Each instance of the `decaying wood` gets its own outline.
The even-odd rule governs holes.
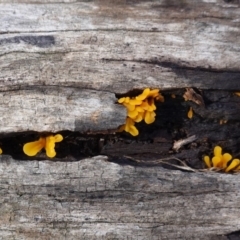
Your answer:
[[[240,36],[239,20],[240,12],[238,1],[167,1],[163,0],[155,1],[127,1],[123,0],[115,1],[72,1],[65,3],[39,4],[39,1],[25,1],[21,4],[13,4],[9,2],[0,6],[0,91],[7,92],[0,107],[4,109],[8,108],[11,112],[15,111],[17,116],[24,116],[28,120],[32,119],[36,123],[30,126],[32,130],[46,129],[50,131],[55,128],[60,117],[72,118],[71,123],[81,118],[80,112],[74,115],[59,111],[59,116],[52,116],[48,123],[48,129],[38,116],[44,114],[40,103],[36,103],[37,115],[23,115],[27,113],[18,108],[18,103],[12,105],[8,103],[8,98],[16,93],[9,90],[23,90],[29,85],[34,86],[39,86],[76,87],[82,89],[91,89],[105,92],[118,93],[125,93],[133,89],[140,89],[147,87],[166,89],[167,88],[196,87],[204,89],[226,89],[233,90],[240,89],[240,54],[238,54],[240,47]],[[11,122],[6,120],[12,116],[5,113],[6,118],[1,121],[1,132],[29,130],[28,122],[22,121]],[[85,109],[84,124],[91,130],[96,129],[88,124],[91,114],[87,116]],[[103,116],[105,109],[105,101],[99,108]],[[23,98],[23,91],[18,91],[17,96]],[[115,106],[112,110],[117,115],[119,108]],[[110,124],[114,117],[110,117],[106,122]],[[65,127],[61,125],[62,130],[66,130],[68,123]],[[123,122],[116,117],[114,121]],[[113,104],[111,96],[108,101]],[[97,101],[93,97],[90,102]],[[69,102],[65,101],[66,107]],[[71,126],[69,130],[75,128]],[[106,127],[100,124],[102,128]]]
[[[126,109],[119,105],[115,104],[116,100],[114,94],[107,92],[100,92],[92,90],[85,90],[67,87],[54,87],[50,86],[40,87],[35,86],[34,88],[30,88],[23,90],[12,90],[9,95],[5,92],[0,92],[0,98],[2,115],[0,119],[1,131],[6,132],[19,132],[29,130],[34,130],[40,132],[46,131],[55,132],[65,129],[73,131],[94,131],[111,129],[115,129],[120,125],[124,123],[126,118]]]
[[[177,151],[183,146],[193,142],[198,139],[197,138],[194,134],[193,136],[191,136],[185,139],[181,139],[175,142],[174,142],[173,146],[173,150]]]
[[[144,168],[140,167],[122,166],[108,162],[106,157],[102,156],[71,163],[44,161],[15,161],[7,156],[2,156],[0,163],[1,178],[0,183],[1,206],[0,211],[0,234],[2,239],[120,239],[228,239],[222,236],[239,229],[240,203],[239,189],[240,185],[240,175],[232,175],[213,173],[191,173],[176,171],[171,171],[157,167]]]
[[[197,104],[203,107],[205,106],[204,100],[203,100],[202,96],[194,91],[193,88],[186,88],[186,91],[183,96],[186,102],[187,101],[192,101]]]
[[[227,239],[226,235],[240,229],[239,220],[240,214],[239,175],[197,172],[193,173],[163,169],[159,166],[119,165],[108,161],[107,157],[102,156],[70,163],[72,149],[83,147],[74,157],[90,155],[101,153],[116,159],[126,154],[131,159],[140,155],[150,159],[150,153],[163,156],[170,155],[183,159],[191,165],[202,167],[199,159],[205,154],[209,154],[213,146],[220,143],[238,158],[240,139],[239,122],[239,98],[230,91],[240,90],[240,9],[238,0],[184,0],[179,1],[165,0],[152,1],[100,0],[93,1],[75,0],[0,0],[0,112],[1,134],[26,131],[51,132],[65,130],[87,132],[114,129],[125,122],[126,110],[117,104],[115,94],[122,94],[147,87],[176,91],[177,99],[170,101],[170,92],[164,92],[166,101],[159,106],[154,131],[148,130],[148,135],[143,139],[115,141],[114,137],[94,139],[94,144],[87,145],[87,136],[76,138],[76,133],[63,132],[64,140],[56,146],[58,156],[65,158],[66,162],[36,161],[19,161],[7,156],[0,156],[0,238],[7,239],[164,239]],[[14,140],[1,138],[0,145],[6,153],[19,156],[26,139],[31,137],[23,134]],[[184,102],[181,91],[186,88],[198,88],[205,103],[205,109],[190,101]],[[187,139],[194,134],[197,138],[194,142],[180,147],[178,154],[173,152],[174,140]],[[194,116],[192,120],[186,119],[186,109],[193,106]],[[94,145],[98,149],[89,154],[88,147]],[[228,122],[220,127],[221,119]]]

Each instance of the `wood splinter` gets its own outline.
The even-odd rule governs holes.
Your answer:
[[[193,135],[187,138],[183,139],[181,139],[179,140],[174,142],[173,146],[173,150],[177,151],[183,146],[190,143],[195,141],[197,138],[195,135]]]

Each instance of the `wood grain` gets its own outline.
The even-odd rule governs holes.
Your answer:
[[[2,114],[0,121],[1,125],[1,131],[4,133],[11,132],[32,131],[32,130],[40,132],[46,131],[49,132],[56,132],[64,129],[72,131],[81,131],[83,132],[116,129],[125,122],[126,116],[126,110],[123,106],[115,104],[116,100],[115,96],[111,93],[94,91],[95,90],[85,90],[67,87],[40,87],[34,86],[34,88],[29,87],[28,90],[15,90],[10,92],[10,94],[6,94],[6,92],[0,92],[0,103]]]
[[[123,117],[119,118],[118,112],[120,107],[114,106],[113,95],[147,87],[166,89],[189,87],[195,87],[203,89],[216,89],[235,90],[240,89],[240,63],[240,37],[239,18],[240,12],[237,2],[211,1],[175,1],[154,1],[64,1],[60,4],[52,2],[23,1],[17,3],[0,1],[0,89],[2,96],[1,110],[4,115],[1,119],[1,132],[33,130],[37,132],[41,129],[49,131],[62,130],[99,130],[113,128],[118,124],[123,124]],[[55,117],[51,108],[53,101],[47,107],[47,112],[53,114],[47,123],[38,117],[44,115],[40,101],[35,101],[35,110],[38,109],[38,113],[27,112],[19,108],[21,102],[26,96],[25,105],[27,101],[26,91],[30,85],[34,95],[39,87],[56,87],[56,92],[60,86],[63,95],[66,87],[71,87],[85,91],[91,90],[106,93],[105,99],[98,106],[101,116],[105,115],[106,102],[111,103],[113,116],[109,116],[105,126],[100,124],[99,129],[91,125],[91,113],[84,109],[84,118],[81,111],[72,116],[69,111],[60,111],[62,118],[69,119],[71,123],[79,121],[87,127],[79,127],[75,128],[74,124],[59,124],[59,117]],[[25,120],[7,121],[13,118],[13,112]],[[9,103],[9,99],[16,96],[21,100]],[[65,95],[65,100],[60,102],[66,107],[69,103]],[[98,97],[93,98],[89,102],[99,101]],[[74,106],[79,104],[72,102]]]
[[[160,0],[156,1],[100,0],[95,1],[73,0],[0,0],[0,112],[1,134],[29,131],[50,132],[65,130],[85,132],[113,129],[125,122],[126,112],[124,108],[116,104],[115,94],[123,94],[134,89],[142,89],[146,87],[168,89],[191,87],[209,90],[203,94],[206,99],[211,99],[206,104],[206,109],[194,108],[195,113],[200,116],[185,133],[189,136],[198,133],[198,138],[209,137],[209,128],[212,132],[209,142],[221,141],[227,136],[231,146],[236,153],[239,134],[236,127],[239,119],[238,102],[229,91],[240,90],[240,5],[238,0]],[[240,212],[239,175],[208,173],[192,173],[166,170],[158,166],[148,167],[121,165],[108,162],[107,157],[101,156],[76,162],[26,161],[19,161],[3,155],[0,159],[0,238],[5,239],[151,239],[228,239],[225,235],[240,229],[239,220]],[[159,150],[159,154],[168,153],[172,143],[171,135]],[[142,147],[138,142],[125,149],[125,153],[133,154]],[[121,145],[114,144],[119,147],[118,151],[108,146],[103,151],[116,155],[121,154]],[[218,119],[226,119],[230,121],[230,125],[224,125],[220,133]],[[225,90],[225,99],[212,90]],[[188,150],[196,160],[196,152],[185,149],[180,154],[184,155]],[[142,151],[151,151],[151,146],[145,144]],[[200,117],[209,119],[208,129]],[[181,106],[180,112],[185,116],[185,110]],[[166,114],[160,118],[165,122]],[[153,144],[161,144],[161,139]],[[233,109],[227,108],[228,102]],[[229,113],[227,119],[223,113]]]
[[[106,157],[100,156],[90,159],[86,159],[79,162],[23,161],[16,161],[6,156],[1,156],[0,167],[1,176],[0,185],[1,202],[0,213],[0,234],[3,239],[109,239],[219,239],[226,239],[223,235],[239,229],[239,208],[240,196],[238,192],[240,185],[240,176],[214,173],[193,173],[165,170],[159,167],[151,167],[147,168],[128,166],[122,166],[108,162]]]
[[[236,4],[223,4],[221,0],[216,3],[196,2],[180,6],[168,5],[164,1],[142,2],[134,5],[128,4],[117,6],[115,11],[121,11],[121,17],[109,14],[110,8],[94,2],[70,4],[65,8],[61,5],[53,4],[29,5],[19,4],[16,11],[16,6],[5,3],[1,9],[0,18],[1,22],[0,31],[5,34],[1,36],[0,52],[3,64],[0,79],[5,79],[4,84],[1,80],[1,87],[23,84],[18,73],[14,78],[9,71],[13,68],[22,73],[21,77],[29,84],[45,83],[49,84],[56,83],[54,76],[58,78],[58,84],[85,87],[91,86],[115,92],[123,93],[135,88],[142,88],[148,86],[164,88],[183,87],[191,85],[201,88],[232,89],[239,88],[239,66],[240,58],[238,53],[240,48],[239,31],[239,15],[240,11]],[[30,14],[35,8],[34,17]],[[31,61],[31,66],[27,65],[28,61]],[[28,59],[27,63],[21,59]],[[6,82],[9,77],[11,82]],[[28,72],[27,76],[23,72]],[[8,19],[7,23],[4,19]]]

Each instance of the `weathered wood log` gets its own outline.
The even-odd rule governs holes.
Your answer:
[[[83,89],[90,89],[113,93],[125,93],[131,90],[147,87],[166,89],[167,88],[196,87],[204,89],[220,89],[231,90],[240,89],[240,69],[239,65],[240,59],[239,51],[240,41],[239,19],[240,12],[237,1],[228,3],[220,0],[213,3],[206,1],[162,1],[141,1],[135,2],[115,1],[116,4],[105,1],[76,2],[63,5],[55,4],[1,4],[0,13],[0,70],[0,89],[6,93],[4,107],[9,108],[10,113],[14,111],[18,117],[26,113],[16,105],[7,104],[8,98],[16,93],[9,90],[23,90],[28,86],[40,86],[75,87]],[[43,111],[41,103],[36,103],[37,114],[24,115],[36,124],[30,124],[32,130],[45,129],[49,131],[56,129],[57,123],[65,112],[59,111],[59,116],[53,116],[47,125],[39,117]],[[29,124],[25,121],[17,121],[11,122],[1,119],[1,132],[29,130]],[[91,119],[91,113],[83,116],[85,125],[89,130],[96,129],[86,120]],[[117,117],[114,121],[123,123],[118,114],[119,108],[111,106]],[[76,115],[72,115],[70,121],[74,122],[81,118],[80,111]],[[61,126],[62,130],[72,130],[76,127],[67,123],[65,127]],[[103,101],[99,109],[104,116],[105,101]],[[106,94],[106,101],[113,104],[112,96]],[[17,97],[25,96],[23,91],[18,91]],[[51,106],[44,106],[51,113]],[[109,123],[111,127],[112,117],[103,128]],[[10,117],[5,112],[6,120]]]
[[[28,131],[51,132],[65,130],[91,132],[115,129],[125,121],[126,113],[124,108],[116,104],[116,96],[147,87],[164,89],[165,103],[159,104],[155,126],[139,126],[142,135],[135,140],[123,137],[116,140],[114,136],[81,136],[77,133],[62,132],[65,140],[57,145],[57,158],[67,162],[33,161],[19,161],[7,156],[0,156],[0,197],[1,201],[0,236],[4,239],[154,239],[227,239],[226,235],[239,229],[239,175],[232,175],[212,173],[170,171],[159,166],[153,166],[146,161],[171,155],[186,160],[191,166],[201,168],[203,154],[210,154],[212,147],[219,143],[237,157],[239,153],[240,134],[239,127],[239,99],[231,93],[240,89],[240,49],[239,2],[227,0],[147,1],[106,0],[90,1],[22,0],[17,3],[13,0],[0,0],[0,109],[1,137],[0,145],[5,153],[10,154],[17,159],[26,159],[22,152],[23,144],[32,137]],[[205,102],[205,108],[182,100],[185,86],[199,88]],[[196,141],[183,147],[177,153],[173,148],[174,142],[194,135]],[[147,162],[141,166],[136,162],[130,164],[123,160],[123,155],[143,159]],[[69,160],[79,160],[81,155],[106,154],[112,158],[100,157],[74,162]],[[185,117],[190,106],[194,109],[195,118],[191,121]],[[220,126],[219,120],[229,120],[228,124]],[[176,100],[169,100],[172,93],[177,95]],[[123,162],[122,166],[108,161]]]
[[[115,129],[120,125],[124,123],[126,118],[126,109],[119,105],[115,104],[116,99],[114,94],[107,92],[102,92],[91,90],[66,87],[49,86],[41,87],[34,86],[33,87],[24,88],[24,90],[14,90],[7,94],[4,92],[0,92],[0,98],[2,115],[0,121],[2,127],[1,131],[6,132],[17,132],[34,130],[40,132],[46,131],[55,132],[65,129],[73,131],[82,131],[87,132],[88,130],[95,131],[111,129]]]
[[[2,156],[0,163],[1,178],[0,183],[1,194],[0,223],[0,234],[2,239],[120,239],[228,239],[224,235],[239,229],[240,176],[214,173],[193,173],[165,170],[160,167],[145,168],[126,165],[122,166],[108,162],[106,157],[101,156],[76,162],[71,162],[31,161],[16,161],[6,156]]]

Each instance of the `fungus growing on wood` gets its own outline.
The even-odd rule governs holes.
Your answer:
[[[146,124],[150,124],[154,122],[155,120],[156,113],[154,111],[156,110],[155,101],[156,100],[162,102],[164,101],[164,97],[159,93],[159,89],[156,89],[150,90],[150,88],[146,88],[141,94],[135,97],[123,97],[118,100],[118,104],[119,103],[123,105],[127,108],[127,116],[126,123],[120,127],[119,131],[124,131],[129,132],[132,136],[137,136],[139,133],[136,127],[134,126],[136,122],[140,122],[144,120]]]
[[[193,110],[191,106],[190,108],[187,115],[190,120],[193,116]]]
[[[63,139],[62,135],[58,134],[54,136],[52,135],[45,137],[40,137],[39,140],[32,142],[31,142],[24,144],[23,149],[24,153],[29,156],[34,156],[44,148],[45,148],[46,152],[46,155],[51,158],[55,157],[56,156],[55,145],[56,142],[61,142]]]
[[[226,153],[222,154],[222,149],[220,146],[216,146],[214,149],[214,155],[211,160],[209,156],[204,156],[204,161],[207,167],[210,168],[214,167],[215,168],[223,170],[224,172],[228,172],[234,170],[240,170],[240,160],[238,159],[233,159],[232,161],[232,155],[228,153]]]

